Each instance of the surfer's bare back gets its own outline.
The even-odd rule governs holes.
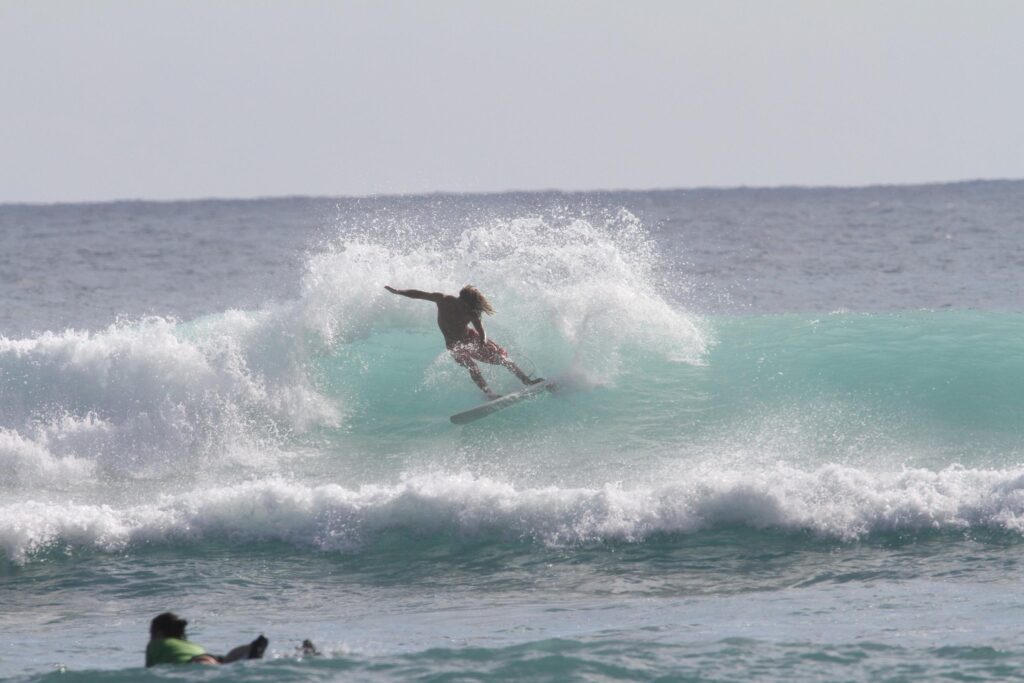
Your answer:
[[[484,295],[472,285],[464,286],[457,296],[411,289],[401,290],[385,285],[385,289],[392,293],[410,298],[427,300],[436,303],[438,311],[437,323],[445,339],[446,346],[457,363],[467,368],[473,380],[490,399],[497,399],[499,395],[491,391],[475,361],[504,366],[526,385],[535,384],[544,380],[540,378],[532,379],[507,357],[507,352],[492,340],[487,339],[481,317],[483,313],[494,314],[493,308]]]

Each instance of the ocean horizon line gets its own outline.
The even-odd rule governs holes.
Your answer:
[[[421,199],[455,197],[539,196],[556,195],[571,197],[628,194],[647,194],[692,192],[696,193],[788,191],[865,191],[891,189],[916,189],[974,185],[996,185],[1024,183],[1024,178],[967,178],[963,179],[898,183],[836,184],[799,184],[759,185],[755,184],[679,186],[674,187],[570,189],[553,188],[462,191],[442,190],[419,192],[395,192],[339,194],[317,194],[291,193],[229,197],[216,195],[173,198],[132,197],[46,201],[0,201],[0,208],[107,205],[120,204],[228,203],[239,202],[267,202],[305,200],[360,200]]]

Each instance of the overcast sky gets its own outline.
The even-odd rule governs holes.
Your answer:
[[[0,2],[0,202],[481,191],[767,185],[849,185],[1024,177],[1024,0],[746,1],[428,1],[92,0]]]

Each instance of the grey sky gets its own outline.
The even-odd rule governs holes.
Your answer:
[[[569,2],[459,2],[159,1],[0,2],[0,202],[456,191],[897,183],[1024,176],[1024,2],[1014,0],[837,2],[833,1]]]

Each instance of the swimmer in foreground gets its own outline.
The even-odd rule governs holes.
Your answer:
[[[425,292],[413,289],[401,290],[385,285],[385,289],[392,293],[410,298],[427,300],[436,303],[438,311],[437,322],[446,344],[455,361],[467,369],[473,380],[490,400],[501,397],[490,389],[475,361],[504,366],[525,385],[540,383],[544,378],[531,378],[507,357],[507,352],[493,341],[487,338],[481,318],[482,313],[494,314],[493,308],[484,295],[474,286],[468,284],[455,296],[434,292]]]
[[[222,657],[210,654],[202,647],[186,639],[185,628],[188,622],[173,613],[168,612],[159,615],[152,620],[150,630],[150,639],[146,649],[146,667],[162,664],[185,664],[190,663],[218,665],[245,659],[261,659],[269,642],[262,634],[249,644],[236,647]]]

